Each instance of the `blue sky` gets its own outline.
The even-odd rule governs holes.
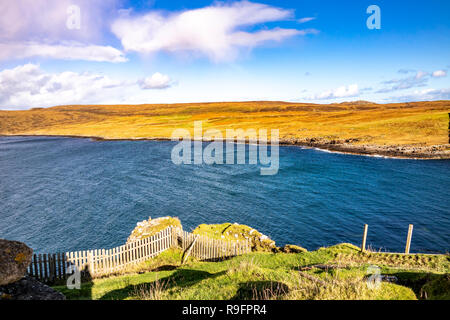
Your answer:
[[[222,2],[200,1],[133,1],[45,0],[20,0],[16,1],[0,1],[0,10],[4,16],[0,23],[0,109],[22,109],[67,104],[113,103],[119,104],[262,100],[326,103],[359,100],[369,100],[377,102],[394,102],[449,99],[450,95],[450,1],[362,1],[228,1]],[[370,16],[366,11],[370,5],[378,5],[381,13],[381,29],[369,29],[365,23]]]

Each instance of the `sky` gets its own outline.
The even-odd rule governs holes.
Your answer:
[[[15,110],[62,105],[89,104],[127,104],[271,100],[314,103],[329,103],[362,100],[384,103],[450,99],[450,1],[382,0],[282,0],[260,1],[144,0],[0,0],[0,110]]]

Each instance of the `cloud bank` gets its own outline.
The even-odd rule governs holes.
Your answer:
[[[395,79],[387,81],[381,82],[385,86],[375,92],[377,93],[386,93],[398,91],[427,86],[429,81],[430,77],[435,78],[440,78],[448,76],[446,70],[438,70],[431,73],[424,71],[417,71],[414,75],[399,79]],[[404,70],[399,70],[399,73],[408,74],[416,71],[409,70],[405,70],[402,72],[400,72]]]
[[[218,2],[203,8],[173,12],[151,11],[145,14],[133,15],[133,9],[121,9],[124,0],[93,1],[89,0],[21,0],[17,1],[0,1],[0,11],[2,15],[0,22],[0,61],[37,57],[67,60],[81,60],[107,62],[123,62],[127,61],[121,49],[103,43],[110,42],[111,31],[121,42],[124,50],[147,54],[151,54],[162,51],[172,53],[205,56],[214,62],[225,62],[235,60],[243,50],[250,50],[271,41],[279,42],[291,37],[319,33],[314,29],[303,29],[269,28],[260,25],[267,23],[288,20],[294,17],[293,11],[268,5],[245,1],[235,2]],[[315,18],[308,17],[298,20],[302,23],[310,21]],[[75,24],[72,23],[74,14],[78,17]],[[70,25],[80,26],[75,28]]]
[[[104,75],[89,73],[80,73],[67,71],[58,73],[48,73],[41,69],[39,65],[33,64],[26,64],[10,69],[6,69],[0,72],[0,108],[5,109],[26,109],[34,107],[46,107],[58,105],[106,103],[116,103],[127,96],[127,90],[132,88],[139,89],[138,85],[143,86],[139,81],[125,81],[114,79]],[[170,87],[170,78],[159,73],[155,73],[152,77],[146,78],[143,84],[145,89],[161,89]],[[165,81],[169,78],[169,82]]]
[[[100,44],[109,27],[105,22],[116,15],[117,6],[120,0],[93,1],[89,0],[19,0],[17,1],[0,1],[0,11],[2,15],[0,22],[0,60],[19,59],[33,57],[41,57],[57,59],[117,62],[127,61],[121,51],[110,46]],[[68,22],[74,13],[69,9],[76,5],[79,9],[79,28],[74,29],[68,27]]]
[[[356,84],[346,86],[342,86],[332,90],[328,90],[310,97],[311,100],[327,100],[341,98],[355,97],[360,95],[360,91],[358,85]]]
[[[389,100],[396,102],[401,101],[406,101],[404,102],[413,101],[423,101],[446,100],[450,100],[450,88],[446,88],[440,89],[429,88],[429,89],[416,90],[409,94],[392,97]]]
[[[155,53],[161,51],[172,53],[187,53],[207,57],[214,62],[231,61],[237,58],[241,48],[251,49],[269,41],[281,41],[294,36],[318,33],[315,29],[302,30],[277,28],[269,29],[263,28],[246,32],[246,28],[252,28],[259,24],[290,19],[293,15],[292,11],[261,4],[244,1],[231,3],[217,3],[211,6],[167,14],[162,12],[153,11],[141,16],[134,16],[128,11],[112,24],[112,32],[120,39],[125,50],[148,54]]]
[[[19,59],[28,58],[38,56],[46,58],[50,58],[64,60],[81,60],[103,62],[110,62],[115,63],[128,61],[120,50],[109,46],[88,45],[75,42],[66,42],[59,44],[48,44],[42,43],[29,42],[25,43],[0,43],[0,60],[7,60],[12,58]]]

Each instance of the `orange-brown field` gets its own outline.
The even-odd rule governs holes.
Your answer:
[[[120,105],[63,106],[23,111],[0,111],[0,135],[54,135],[96,137],[107,139],[147,139],[170,138],[173,130],[180,128],[193,129],[193,121],[203,120],[203,129],[214,128],[222,131],[225,137],[225,129],[257,129],[262,128],[279,129],[281,142],[319,147],[338,151],[403,156],[415,156],[443,158],[450,158],[449,138],[448,127],[449,123],[450,101],[436,101],[392,104],[377,104],[366,102],[359,102],[323,105],[299,103],[271,102],[196,103],[190,104]]]

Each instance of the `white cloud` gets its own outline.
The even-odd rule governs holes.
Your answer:
[[[402,69],[397,72],[404,74],[415,72],[416,74],[404,78],[391,80],[382,82],[383,85],[385,85],[384,87],[376,91],[376,93],[386,93],[414,88],[427,86],[429,81],[430,77],[438,78],[447,76],[447,70],[438,70],[431,73],[424,71],[416,71],[409,69]]]
[[[139,81],[139,84],[142,89],[165,89],[170,87],[171,85],[171,80],[169,76],[156,72],[158,73],[155,73],[151,76],[146,78]]]
[[[374,93],[386,93],[413,88],[418,87],[423,87],[427,85],[429,78],[429,72],[419,71],[416,74],[405,78],[391,80],[382,82],[384,88],[379,89]]]
[[[114,63],[127,61],[123,53],[119,50],[110,46],[85,45],[80,43],[70,42],[71,43],[55,44],[29,43],[12,43],[4,44],[0,43],[0,60],[15,59],[20,59],[38,56],[48,58],[67,60],[82,60],[102,62],[114,62]]]
[[[442,77],[446,77],[447,75],[447,71],[445,70],[436,70],[438,71],[434,71],[432,74],[433,77],[437,78]]]
[[[401,73],[406,74],[414,72],[416,74],[403,78],[381,82],[385,86],[374,93],[387,93],[422,87],[427,87],[430,79],[435,78],[443,77],[447,76],[447,70],[438,70],[431,73],[424,71],[415,71],[411,69],[402,69],[398,71]],[[420,101],[431,100],[448,99],[449,93],[447,89],[432,89],[428,88],[426,89],[418,90],[398,96],[391,97],[385,100],[392,101]]]
[[[33,107],[43,107],[67,104],[105,102],[105,97],[114,100],[121,91],[116,88],[133,84],[115,80],[103,75],[87,73],[66,72],[56,73],[47,73],[42,70],[39,65],[31,64],[27,64],[11,69],[7,69],[0,72],[0,107],[8,109],[21,109]]]
[[[333,90],[328,90],[318,94],[312,96],[311,99],[314,100],[326,100],[340,98],[354,97],[359,95],[360,93],[359,88],[357,84],[353,84],[346,86],[342,86]]]
[[[107,22],[117,15],[116,6],[121,0],[92,1],[88,0],[19,0],[17,1],[0,1],[0,11],[2,15],[0,22],[0,60],[18,59],[37,56],[58,59],[118,62],[126,61],[121,51],[110,46],[98,45],[108,27]],[[80,29],[71,29],[67,27],[67,22],[70,18],[72,13],[67,9],[74,5],[80,8]]]
[[[30,63],[10,69],[0,70],[0,109],[26,109],[34,107],[48,107],[58,105],[87,104],[115,104],[129,101],[131,97],[145,92],[141,89],[164,89],[172,86],[172,81],[169,77],[158,72],[149,77],[142,80],[117,80],[104,75],[84,72],[80,73],[68,71],[56,73],[48,73],[41,69],[39,65]],[[147,94],[141,94],[141,102],[145,102],[153,97]]]
[[[418,80],[423,78],[429,75],[429,73],[427,72],[422,71],[418,71],[416,74],[415,78]]]
[[[305,17],[300,19],[299,18],[298,23],[306,23],[312,21],[316,19],[315,17]]]
[[[0,41],[36,41],[40,39],[45,39],[52,41],[70,40],[84,42],[91,42],[100,39],[109,26],[109,19],[115,16],[117,7],[121,0],[105,0],[101,1],[83,0],[27,0],[5,1],[0,1],[0,11],[2,14],[0,21]],[[72,30],[66,26],[68,20],[72,15],[67,9],[74,5],[80,7],[80,29]]]
[[[404,95],[400,96],[391,97],[390,100],[393,101],[422,101],[445,100],[450,100],[450,88],[437,89],[429,88],[430,89],[417,90],[409,94]]]
[[[157,11],[153,11],[141,16],[131,16],[129,11],[125,12],[123,16],[112,23],[112,31],[120,39],[125,50],[149,54],[161,51],[173,53],[187,53],[205,56],[216,62],[223,61],[232,61],[237,57],[241,48],[253,48],[268,41],[280,41],[293,36],[318,32],[314,29],[302,30],[277,28],[271,29],[261,29],[250,32],[243,29],[263,23],[284,20],[293,16],[293,11],[278,8],[267,5],[243,1],[231,3],[217,3],[211,6],[167,14]]]

